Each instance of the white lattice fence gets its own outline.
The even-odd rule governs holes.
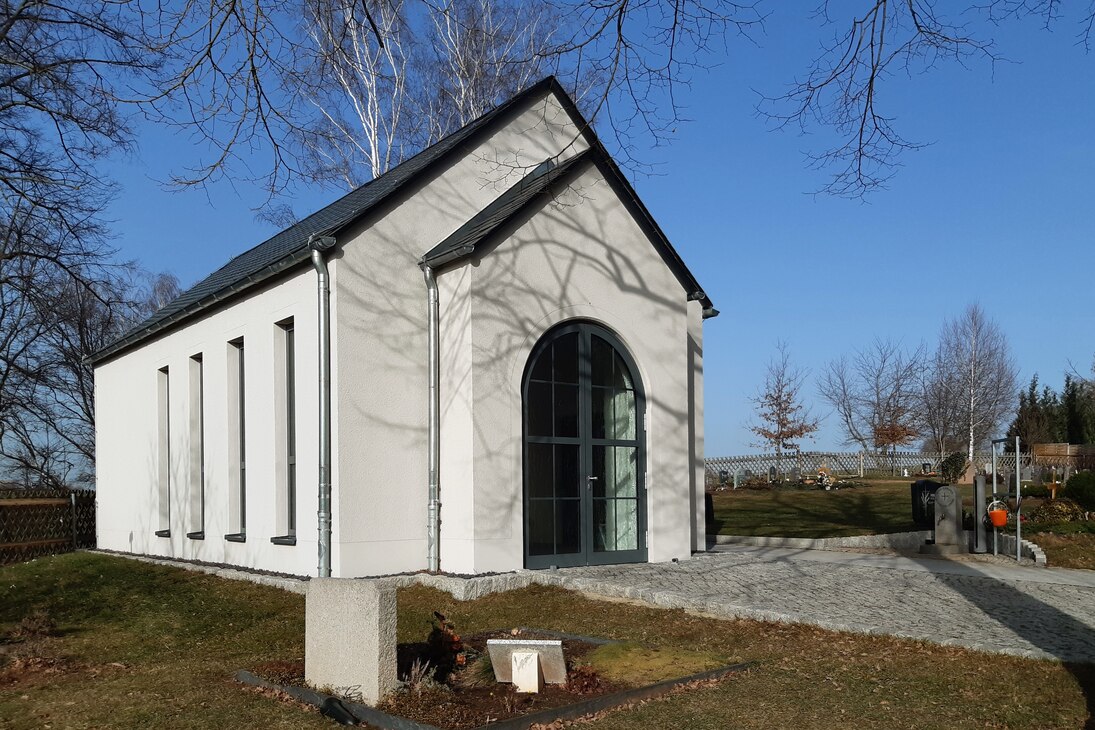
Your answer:
[[[732,481],[735,473],[742,479],[752,476],[767,476],[772,469],[785,477],[792,477],[796,474],[816,474],[820,468],[827,467],[836,475],[874,476],[901,475],[906,469],[910,475],[921,474],[925,467],[930,471],[937,471],[944,455],[936,452],[899,452],[892,454],[877,454],[865,452],[800,452],[785,454],[778,460],[775,454],[757,454],[709,458],[705,461],[708,480],[718,483]],[[1026,478],[1037,478],[1044,475],[1034,474],[1039,468],[1052,466],[1043,458],[1039,458],[1037,467],[1031,471],[1032,455],[1024,453],[1019,458],[1020,467],[1028,471]],[[997,473],[1014,472],[1016,468],[1016,457],[1014,453],[997,455]],[[992,461],[991,453],[975,454],[974,462],[978,469],[987,471]]]

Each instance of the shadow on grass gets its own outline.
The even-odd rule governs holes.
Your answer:
[[[868,486],[837,491],[782,489],[716,496],[715,522],[709,526],[709,533],[718,524],[718,534],[728,534],[812,538],[825,538],[916,530],[911,518],[911,507],[906,499],[890,490],[882,491]]]
[[[1087,708],[1088,718],[1084,726],[1088,730],[1095,730],[1095,664],[1089,660],[1095,644],[1095,632],[1086,624],[1069,614],[1016,588],[1008,582],[985,576],[985,580],[993,580],[992,591],[976,589],[980,581],[948,581],[949,586],[990,618],[1040,649],[1060,659],[1063,667],[1072,675],[1083,695]],[[1017,677],[1016,681],[1021,685],[1023,678]]]
[[[985,572],[975,563],[963,563],[960,571],[931,569],[937,582],[958,594],[983,615],[986,621],[1000,627],[999,643],[1005,647],[1011,638],[1008,631],[1046,654],[1059,660],[1062,666],[1073,678],[1083,696],[1087,712],[1086,730],[1095,730],[1095,630],[1083,619],[1092,620],[1083,611],[1083,606],[1069,607],[1070,613],[1030,594],[1045,588],[1047,593],[1053,593],[1053,584],[1024,581],[1018,573],[1015,580],[1003,579]],[[794,564],[794,556],[812,552],[807,550],[795,551],[777,549],[756,551],[757,560]],[[1013,680],[1016,687],[1023,687],[1028,679],[1017,675]],[[1040,687],[1028,687],[1033,691],[1040,691]],[[1026,591],[1018,588],[1025,583]],[[924,558],[923,563],[935,563]]]

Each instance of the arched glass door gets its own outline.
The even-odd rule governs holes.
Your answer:
[[[523,383],[525,563],[528,568],[645,561],[645,440],[641,417],[646,405],[635,365],[617,338],[600,326],[582,322],[562,325],[547,333],[532,351]]]

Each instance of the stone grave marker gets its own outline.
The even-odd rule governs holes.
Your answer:
[[[953,485],[943,485],[936,490],[934,500],[933,543],[922,545],[919,551],[923,554],[947,555],[967,552],[962,524],[962,508],[960,492]]]
[[[529,659],[519,657],[515,660],[515,655],[538,654],[538,661],[531,663],[538,666],[544,682],[551,684],[565,684],[567,679],[565,661],[561,640],[501,639],[488,639],[487,647],[497,682],[517,682],[513,675],[515,666],[523,673],[520,678],[527,686],[531,672],[528,668]]]
[[[775,466],[771,466],[768,471],[768,476],[769,482],[776,482],[778,475]]]
[[[793,467],[790,471],[790,479],[792,482],[796,482],[800,481],[801,477],[801,473],[799,467]]]

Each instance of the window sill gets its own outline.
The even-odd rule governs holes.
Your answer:
[[[198,531],[187,533],[186,537],[193,540],[205,540],[205,535],[204,530]]]
[[[170,538],[171,534],[169,529],[161,529],[163,530],[158,530],[154,533],[156,537]]]
[[[288,535],[286,536],[278,536],[270,538],[271,543],[278,545],[292,546],[296,545],[296,535]]]
[[[246,535],[243,533],[224,534],[224,539],[229,542],[244,543],[246,542]]]

